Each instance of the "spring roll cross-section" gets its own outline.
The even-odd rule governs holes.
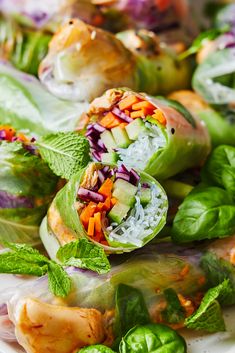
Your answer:
[[[49,209],[47,217],[48,225],[41,225],[41,238],[50,256],[53,257],[58,248],[81,237],[85,237],[98,244],[103,247],[109,253],[116,253],[127,252],[141,247],[155,237],[165,224],[168,206],[166,194],[158,182],[150,176],[144,173],[138,173],[132,169],[128,170],[123,164],[120,168],[99,163],[92,163],[79,173],[75,175],[57,195]]]
[[[180,105],[174,102],[160,98],[159,99],[148,96],[144,94],[138,94],[127,89],[112,89],[107,91],[104,95],[94,100],[91,104],[87,116],[86,135],[90,143],[93,159],[97,161],[112,163],[123,164],[131,168],[143,170],[147,173],[160,179],[165,179],[185,170],[192,167],[201,166],[204,162],[210,150],[210,141],[207,129],[204,123],[196,117],[191,116],[189,112]]]

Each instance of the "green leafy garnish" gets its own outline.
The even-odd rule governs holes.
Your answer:
[[[61,261],[63,265],[68,266],[72,266],[80,268],[87,269],[94,271],[100,274],[107,273],[110,269],[110,264],[105,253],[103,248],[91,242],[84,238],[75,241],[67,244],[60,248],[57,253],[57,258]]]
[[[172,230],[172,240],[178,243],[184,243],[196,240],[219,238],[225,237],[235,233],[235,205],[232,196],[226,190],[216,187],[203,187],[199,186],[194,188],[192,192],[188,195],[180,206],[178,211],[174,219]]]
[[[227,145],[221,145],[214,149],[212,153],[206,163],[203,169],[202,175],[204,180],[209,183],[213,183],[219,186],[224,188],[228,191],[235,197],[235,147]]]
[[[186,353],[187,349],[185,341],[176,331],[162,324],[151,324],[143,326],[137,326],[131,329],[125,336],[122,340],[120,344],[119,351],[121,353],[181,353]]]
[[[93,345],[86,347],[81,349],[80,351],[79,349],[79,353],[116,353],[113,350],[106,346],[102,345]]]
[[[214,28],[209,30],[202,33],[195,39],[190,47],[185,51],[179,55],[178,59],[181,60],[182,60],[191,55],[196,54],[207,41],[210,41],[215,39],[222,34],[228,32],[230,26],[226,25],[224,27],[220,28]]]
[[[186,327],[193,329],[200,330],[205,330],[212,333],[213,332],[225,331],[225,325],[221,308],[219,303],[220,299],[229,296],[232,290],[229,280],[226,280],[217,286],[208,290],[203,299],[199,307],[195,313],[186,319],[185,323]]]
[[[25,275],[31,275],[40,277],[48,273],[49,288],[55,296],[65,297],[69,294],[71,287],[71,283],[70,279],[67,274],[61,266],[40,253],[39,251],[25,244],[17,244],[6,242],[3,244],[11,250],[0,254],[0,273],[18,274]]]
[[[83,136],[79,134],[74,132],[70,132],[66,133],[61,132],[61,133],[47,135],[41,138],[41,140],[37,142],[37,146],[42,157],[48,164],[53,172],[57,175],[64,178],[69,179],[70,177],[78,172],[87,165],[90,160],[90,156],[89,155],[90,149],[88,140]]]
[[[169,289],[164,290],[164,295],[167,303],[167,307],[162,311],[162,315],[165,322],[174,324],[177,323],[184,321],[185,317],[185,313],[183,308],[180,303],[180,302],[176,293],[172,288],[167,288]]]
[[[220,303],[223,305],[230,305],[235,304],[235,269],[231,263],[223,259],[217,257],[217,255],[210,252],[207,252],[201,257],[200,264],[201,267],[205,273],[207,281],[207,284],[209,288],[216,286],[222,283],[225,279],[229,280],[232,290],[231,292],[228,292],[226,297],[220,298]]]
[[[115,330],[116,334],[119,338],[120,342],[121,337],[125,335],[131,328],[137,325],[142,325],[147,324],[151,322],[149,313],[142,293],[137,289],[133,287],[124,284],[120,284],[117,286],[115,299],[116,303],[115,308]]]

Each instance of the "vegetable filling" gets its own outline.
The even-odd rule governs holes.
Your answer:
[[[107,246],[118,243],[137,246],[142,246],[144,241],[152,235],[153,231],[162,220],[167,208],[167,202],[166,197],[158,186],[150,182],[146,183],[134,169],[129,170],[123,165],[116,167],[112,167],[105,165],[92,163],[85,172],[78,190],[76,207],[81,221],[89,237],[93,240]]]
[[[101,112],[96,115],[93,115],[89,118],[96,121],[88,125],[86,135],[89,141],[94,160],[105,163],[116,164],[120,165],[123,164],[129,167],[136,168],[144,170],[152,156],[160,149],[166,145],[166,135],[165,131],[167,122],[165,117],[162,111],[143,98],[138,97],[133,94],[124,93],[121,99],[111,106],[110,111]]]

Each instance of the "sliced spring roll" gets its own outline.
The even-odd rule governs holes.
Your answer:
[[[144,35],[131,33],[139,41],[141,46],[147,49],[140,53],[129,43],[128,34],[123,34],[119,36],[123,43],[114,35],[101,29],[95,28],[75,19],[70,21],[65,25],[55,34],[50,43],[48,54],[42,62],[39,69],[39,75],[40,79],[52,93],[61,98],[76,101],[91,100],[104,93],[106,89],[120,86],[123,87],[129,87],[138,91],[146,91],[150,94],[154,94],[170,92],[173,89],[188,87],[191,75],[191,70],[190,65],[186,62],[178,62],[176,56],[176,52],[171,48],[162,49],[155,35],[151,32]]]
[[[10,126],[0,126],[0,242],[5,241],[22,243],[35,244],[40,242],[39,233],[39,226],[43,217],[46,213],[48,206],[56,192],[58,179],[50,170],[47,165],[39,157],[35,155],[35,151],[28,138],[22,132],[17,132]]]
[[[166,243],[157,247],[145,247],[140,254],[136,254],[126,261],[117,266],[113,266],[110,272],[105,275],[98,276],[90,271],[68,268],[67,271],[73,282],[73,289],[70,295],[62,301],[48,293],[48,282],[46,276],[38,280],[31,280],[16,288],[9,289],[0,295],[0,302],[3,306],[7,304],[7,314],[6,309],[3,313],[5,319],[8,312],[8,325],[14,325],[16,341],[23,346],[27,353],[44,353],[46,349],[52,353],[71,353],[90,344],[100,343],[110,346],[116,338],[115,323],[115,299],[117,287],[121,284],[127,285],[138,290],[143,296],[152,322],[165,322],[162,313],[166,306],[163,294],[165,289],[171,288],[176,292],[185,311],[185,316],[190,316],[198,306],[206,289],[206,274],[199,265],[204,253],[197,249],[171,248],[172,245]],[[230,252],[234,254],[234,237],[222,241],[213,243],[209,248],[203,249],[227,261]],[[234,270],[228,262],[223,262],[230,270],[230,280],[234,279]],[[6,330],[4,323],[0,327],[0,337],[3,338]],[[183,327],[184,322],[180,322],[175,328]],[[70,331],[66,330],[70,321]]]
[[[158,182],[150,176],[144,173],[138,173],[132,169],[130,171],[123,166],[119,168],[109,166],[98,163],[92,163],[78,174],[73,176],[66,186],[57,194],[50,207],[48,212],[47,219],[48,224],[43,223],[40,231],[42,241],[50,256],[54,258],[59,247],[64,245],[81,237],[85,237],[100,245],[109,253],[117,253],[128,252],[141,247],[150,241],[158,234],[165,224],[168,206],[166,194]]]
[[[189,112],[175,102],[151,97],[144,94],[139,94],[127,89],[112,89],[107,91],[104,95],[94,100],[91,104],[87,115],[89,123],[86,128],[86,135],[90,143],[93,159],[104,162],[122,164],[135,169],[143,170],[147,173],[160,179],[165,179],[182,171],[188,168],[203,165],[210,150],[210,140],[205,124],[196,117],[192,117]]]

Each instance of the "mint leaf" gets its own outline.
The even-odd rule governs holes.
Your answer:
[[[113,350],[106,346],[102,345],[93,345],[85,347],[80,350],[79,349],[79,353],[116,353]]]
[[[175,324],[173,323],[178,323],[184,321],[185,317],[185,313],[183,308],[180,303],[180,302],[176,293],[172,288],[167,288],[169,289],[164,290],[164,295],[167,303],[167,307],[163,310],[162,315],[165,321],[165,322]]]
[[[220,298],[226,297],[230,293],[232,289],[230,284],[227,279],[217,286],[208,290],[203,299],[199,307],[195,313],[186,319],[185,323],[186,327],[193,329],[200,330],[205,330],[212,333],[212,332],[225,331],[225,325],[221,309],[219,302]]]
[[[69,179],[73,175],[78,172],[87,165],[90,160],[90,149],[88,140],[83,136],[79,134],[74,132],[70,132],[66,133],[61,132],[56,134],[50,134],[43,137],[37,144],[40,153],[42,158],[46,161],[53,172],[57,175],[64,178]]]
[[[37,276],[39,277],[44,275],[47,271],[47,266],[45,263],[41,264],[39,264],[36,262],[30,261],[30,262],[26,259],[23,258],[16,253],[10,252],[11,253],[8,252],[0,254],[0,273],[16,274]]]
[[[106,255],[103,248],[98,246],[84,238],[78,240],[65,245],[58,250],[57,254],[57,258],[61,261],[63,265],[68,266],[72,266],[80,268],[87,269],[94,271],[100,274],[107,273],[110,269],[110,265]]]
[[[216,255],[210,252],[207,252],[201,257],[200,264],[201,267],[205,273],[207,281],[207,284],[209,288],[213,287],[221,283],[227,278],[230,282],[231,288],[231,292],[228,292],[227,295],[220,299],[220,304],[225,305],[230,305],[235,304],[235,269],[231,263],[223,259],[218,258]]]
[[[55,296],[64,297],[68,295],[71,289],[71,281],[69,277],[63,268],[63,267],[43,255],[37,250],[25,244],[17,244],[6,242],[3,244],[8,247],[11,251],[0,254],[0,273],[19,274],[25,275],[42,276],[48,273],[49,288]]]
[[[60,265],[52,261],[51,260],[48,264],[48,272],[49,288],[54,295],[60,297],[67,297],[71,289],[71,282],[70,278],[64,270]]]

